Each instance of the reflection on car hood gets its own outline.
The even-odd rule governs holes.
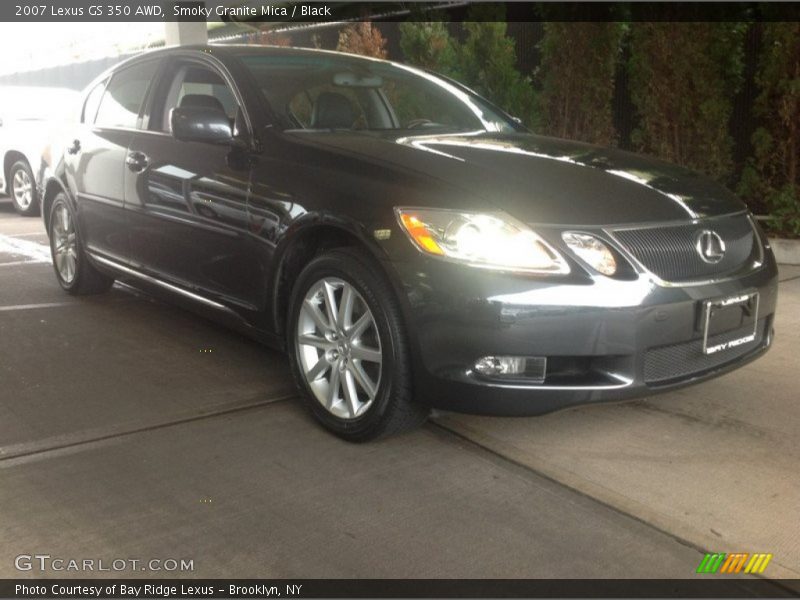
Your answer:
[[[400,136],[370,132],[304,132],[305,141],[334,152],[438,180],[451,185],[454,191],[452,198],[442,198],[442,208],[459,208],[459,198],[475,197],[528,223],[580,225],[606,225],[640,223],[659,221],[681,221],[742,211],[746,206],[721,185],[683,168],[640,155],[581,143],[528,134],[502,134],[478,133]]]

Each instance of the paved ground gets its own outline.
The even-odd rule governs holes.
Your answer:
[[[321,431],[294,400],[283,357],[191,314],[119,285],[105,296],[75,300],[60,292],[41,246],[46,240],[38,220],[18,218],[0,199],[0,577],[19,576],[12,563],[18,554],[44,553],[65,558],[192,558],[196,567],[191,576],[318,577],[691,577],[705,550],[774,553],[767,575],[796,578],[800,575],[798,445],[800,414],[796,393],[800,268],[785,269],[777,345],[766,358],[736,373],[698,387],[640,402],[581,408],[533,419],[495,419],[443,415],[415,433],[367,445],[348,445]]]

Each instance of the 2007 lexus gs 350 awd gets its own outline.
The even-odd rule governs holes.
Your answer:
[[[764,353],[772,342],[778,271],[767,240],[742,203],[723,187],[681,168],[630,153],[533,135],[500,109],[454,81],[399,64],[322,51],[230,46],[169,49],[136,57],[110,70],[87,88],[78,125],[64,142],[63,159],[46,187],[42,205],[58,282],[71,294],[102,292],[116,279],[136,280],[138,286],[169,292],[177,300],[285,350],[307,406],[322,424],[345,439],[364,440],[420,424],[431,407],[495,415],[533,415],[580,403],[629,398],[710,378],[745,364]]]

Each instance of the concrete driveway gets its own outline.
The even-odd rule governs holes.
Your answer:
[[[737,372],[693,388],[626,404],[585,407],[531,419],[495,419],[442,414],[417,432],[367,445],[347,445],[318,428],[296,402],[283,357],[198,317],[120,284],[104,296],[76,299],[63,294],[54,280],[40,220],[19,218],[0,199],[0,577],[38,576],[14,569],[17,554],[41,552],[68,558],[101,557],[192,558],[191,577],[640,577],[692,578],[705,550],[774,553],[765,576],[800,578],[800,480],[797,476],[800,432],[797,380],[800,333],[800,268],[783,268],[776,346],[765,358]]]

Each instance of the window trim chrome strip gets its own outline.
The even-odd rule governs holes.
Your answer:
[[[150,283],[161,287],[172,292],[177,293],[196,302],[204,304],[213,308],[227,312],[238,316],[233,310],[223,305],[207,298],[143,273],[130,267],[104,257],[100,256],[93,252],[87,251],[93,260],[116,270]]]

